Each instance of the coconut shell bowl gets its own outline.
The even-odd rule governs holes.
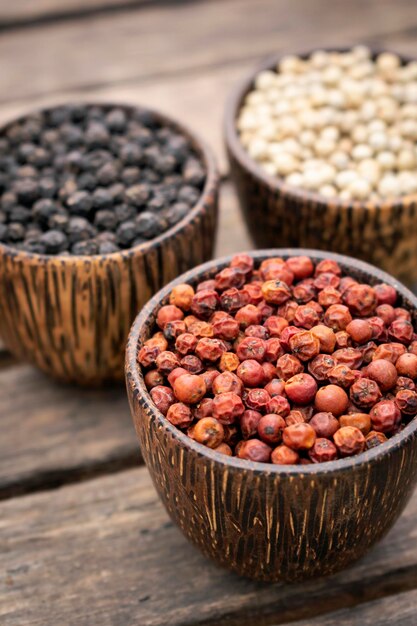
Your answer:
[[[168,302],[169,292],[177,284],[186,282],[194,286],[200,281],[211,278],[229,264],[230,257],[204,264],[176,279],[156,294],[142,310],[134,322],[128,341],[126,359],[126,381],[131,410],[142,453],[158,493],[172,519],[188,539],[217,564],[244,576],[263,581],[297,581],[312,577],[331,574],[346,567],[364,554],[387,533],[403,510],[411,495],[417,479],[417,420],[410,421],[404,429],[384,443],[361,454],[324,463],[307,465],[275,465],[249,461],[221,454],[198,443],[176,428],[156,409],[147,390],[137,360],[138,349],[152,334],[158,309]],[[389,275],[368,264],[345,256],[310,250],[279,249],[251,253],[257,263],[274,256],[286,257],[307,254],[315,261],[330,258],[337,260],[344,271],[360,281],[372,284],[383,282],[395,286],[402,306],[410,310],[415,324],[417,315],[417,298]]]
[[[246,96],[254,87],[256,76],[263,70],[274,70],[283,56],[279,55],[268,59],[240,83],[228,101],[225,114],[224,134],[232,178],[236,186],[245,221],[257,247],[262,248],[285,246],[317,248],[350,255],[377,265],[410,286],[417,282],[417,198],[415,194],[399,198],[376,201],[349,201],[335,197],[327,198],[314,192],[292,186],[278,177],[267,174],[259,164],[250,157],[241,143],[236,127],[238,115]],[[298,55],[307,59],[314,50]],[[403,62],[412,60],[400,55]]]
[[[86,256],[63,255],[51,256],[25,252],[0,243],[0,334],[6,347],[19,359],[33,363],[46,373],[60,380],[85,385],[96,385],[108,380],[123,379],[123,365],[126,338],[135,315],[156,291],[180,273],[212,257],[217,218],[218,175],[212,153],[193,133],[176,122],[158,113],[147,110],[156,122],[186,136],[205,166],[207,174],[205,184],[198,202],[183,219],[159,236],[130,249],[102,255]],[[98,103],[105,111],[116,106],[126,111],[145,110],[132,107]],[[9,126],[25,118],[11,122],[0,130],[0,137]]]

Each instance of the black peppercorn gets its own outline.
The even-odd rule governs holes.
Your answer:
[[[93,204],[93,199],[89,193],[85,191],[77,191],[69,196],[66,202],[68,208],[72,215],[78,215],[82,217],[87,217],[92,208]]]
[[[0,240],[16,248],[40,254],[106,254],[137,245],[156,237],[183,218],[197,201],[205,179],[204,166],[186,137],[168,127],[162,126],[150,112],[126,108],[78,104],[61,106],[32,115],[7,127],[0,140]]]
[[[7,237],[8,241],[13,242],[18,242],[23,240],[25,235],[25,230],[24,226],[20,223],[16,222],[10,222],[7,227]]]
[[[145,238],[150,239],[156,236],[162,232],[163,228],[163,222],[154,214],[148,211],[144,211],[144,212],[138,215],[135,221],[136,227],[136,234]]]
[[[150,195],[150,190],[149,185],[145,184],[139,184],[128,188],[125,192],[125,201],[137,207],[140,207],[145,205]]]
[[[16,194],[19,201],[26,205],[29,205],[38,199],[39,195],[39,186],[38,182],[30,178],[25,179],[17,180],[14,186],[14,190]]]
[[[98,249],[99,254],[108,254],[120,251],[120,248],[115,244],[109,241],[99,242],[99,251]]]
[[[127,221],[121,223],[117,229],[116,234],[118,243],[122,246],[126,247],[130,245],[134,239],[136,235],[136,227],[135,222],[131,221]]]
[[[29,208],[18,205],[11,209],[9,216],[10,221],[25,224],[30,220],[32,212]]]
[[[41,243],[44,244],[46,254],[56,254],[60,252],[65,250],[68,246],[68,240],[66,236],[62,231],[56,230],[49,230],[41,235],[40,240]]]
[[[77,255],[86,255],[88,256],[98,254],[99,250],[98,243],[92,239],[88,240],[74,243],[71,249],[72,254]]]
[[[91,238],[95,233],[92,226],[85,218],[79,217],[74,217],[69,220],[67,229],[68,239],[71,244],[87,240]]]
[[[118,220],[116,215],[112,210],[99,210],[96,214],[94,220],[94,225],[100,230],[112,230],[116,228]]]

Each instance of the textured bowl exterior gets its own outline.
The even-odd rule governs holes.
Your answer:
[[[25,253],[0,244],[0,335],[7,348],[19,359],[33,363],[45,372],[58,379],[83,385],[96,385],[108,380],[122,380],[126,338],[135,315],[156,291],[179,274],[196,265],[212,258],[217,224],[218,195],[219,177],[211,151],[183,127],[159,114],[154,114],[160,121],[186,135],[205,163],[207,174],[206,183],[198,204],[176,225],[150,242],[119,253],[86,257],[78,256],[51,256]],[[99,106],[133,108],[99,103]]]
[[[245,96],[254,87],[254,79],[261,70],[275,68],[281,57],[277,56],[264,63],[240,85],[229,101],[225,119],[225,138],[232,178],[235,184],[246,222],[257,246],[261,248],[287,246],[316,248],[351,255],[377,265],[409,285],[417,283],[417,194],[392,201],[370,202],[352,202],[335,199],[327,200],[323,196],[290,186],[283,181],[267,174],[247,153],[241,144],[236,129],[236,120]],[[311,51],[299,56],[307,57]],[[403,56],[403,61],[411,60]]]
[[[130,406],[142,453],[156,488],[170,516],[186,537],[219,565],[251,578],[266,581],[296,581],[337,572],[360,557],[389,530],[404,508],[417,481],[417,419],[409,423],[403,431],[381,446],[357,456],[318,465],[298,466],[281,466],[250,462],[219,454],[192,440],[168,422],[152,403],[136,361],[138,346],[150,336],[159,307],[164,304],[173,285],[184,281],[192,284],[209,277],[227,265],[228,258],[208,263],[182,276],[159,292],[144,308],[134,323],[129,337],[126,358],[126,380]],[[251,254],[259,261],[277,255],[286,257],[305,253],[316,259],[333,257],[356,278],[372,282],[388,282],[397,288],[404,306],[412,310],[415,324],[417,300],[408,290],[384,273],[364,263],[344,257],[311,250],[286,250],[265,251]]]

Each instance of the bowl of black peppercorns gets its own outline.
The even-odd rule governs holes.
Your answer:
[[[79,104],[62,105],[34,112],[11,122],[0,129],[0,333],[7,347],[19,358],[31,362],[58,379],[87,385],[122,378],[124,344],[133,318],[152,294],[183,271],[211,257],[216,231],[218,179],[215,161],[211,151],[190,131],[167,117],[148,109],[118,104]]]

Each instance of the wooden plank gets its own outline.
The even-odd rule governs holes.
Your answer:
[[[417,501],[415,497],[391,533],[366,557],[349,569],[332,577],[291,585],[254,583],[217,568],[188,543],[169,520],[158,499],[145,467],[65,487],[59,490],[16,498],[0,503],[0,566],[3,573],[0,589],[0,620],[10,626],[34,625],[51,626],[59,625],[100,626],[139,624],[143,626],[188,626],[193,625],[240,626],[278,624],[302,618],[309,620],[328,611],[349,607],[417,586],[417,550],[415,541]]]
[[[0,439],[0,498],[29,491],[54,487],[69,481],[83,479],[103,472],[114,471],[137,464],[140,456],[123,385],[97,390],[77,389],[53,382],[41,373],[29,366],[15,366],[0,370],[0,428],[2,435]]]
[[[101,473],[119,470],[137,463],[139,458],[139,450],[127,403],[124,386],[93,390],[79,389],[55,383],[29,366],[17,366],[0,369],[0,495],[2,499],[20,493],[53,487]],[[218,256],[250,248],[251,245],[239,214],[236,199],[231,186],[227,184],[222,187],[222,210],[220,218],[220,234],[216,251]],[[10,360],[4,364],[10,365]]]
[[[96,12],[103,12],[118,11],[145,5],[155,0],[38,0],[34,3],[33,0],[15,0],[12,2],[4,1],[0,3],[0,28],[20,27],[25,25],[32,26],[36,23],[71,17],[79,17],[92,14]]]
[[[345,609],[313,619],[291,622],[291,626],[333,626],[336,624],[339,626],[415,626],[416,622],[417,606],[417,590],[413,590],[364,604],[354,608]]]
[[[353,0],[348,3],[338,3],[338,11],[329,11],[323,0],[305,0],[295,3],[290,0],[234,0],[225,4],[223,0],[212,0],[201,2],[149,7],[145,10],[139,9],[112,15],[93,16],[88,19],[75,20],[18,31],[4,32],[0,38],[0,58],[11,61],[3,64],[0,79],[1,102],[8,102],[23,98],[29,99],[47,93],[89,88],[152,78],[188,71],[200,72],[201,68],[218,66],[255,58],[281,50],[290,50],[298,46],[339,45],[341,40],[345,42],[367,38],[411,27],[417,23],[417,17],[414,4],[406,0],[394,3],[389,0]],[[355,12],[361,17],[357,20],[350,19]]]

